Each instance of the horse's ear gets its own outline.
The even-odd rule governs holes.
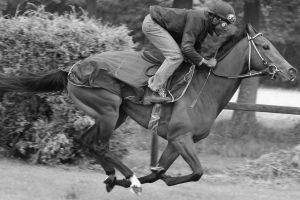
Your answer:
[[[251,24],[247,23],[246,26],[246,30],[248,34],[253,35],[257,33],[257,32],[253,27]]]
[[[253,28],[251,24],[247,23],[246,26],[246,30],[248,34],[251,34],[253,32]]]

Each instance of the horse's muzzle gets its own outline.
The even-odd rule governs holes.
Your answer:
[[[287,73],[285,73],[279,69],[276,65],[272,64],[268,64],[268,70],[267,70],[269,74],[271,77],[271,79],[275,79],[277,75],[278,76],[280,74],[284,76],[284,79],[291,81],[294,81],[296,78],[297,73],[297,69],[296,69],[292,67],[287,70]]]

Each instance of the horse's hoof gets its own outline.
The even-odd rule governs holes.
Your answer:
[[[130,178],[131,185],[130,186],[130,191],[138,195],[140,195],[142,191],[142,189],[141,184],[137,177],[133,174]]]
[[[106,190],[107,192],[111,192],[114,187],[116,184],[116,177],[115,175],[111,175],[109,176],[105,179],[104,184],[106,184]]]
[[[165,168],[157,166],[155,167],[151,167],[150,169],[153,173],[160,174],[164,173],[165,172]]]

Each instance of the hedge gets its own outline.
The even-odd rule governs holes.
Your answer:
[[[93,54],[106,51],[131,49],[133,45],[131,37],[127,35],[129,31],[125,26],[112,26],[104,23],[99,20],[90,19],[85,15],[79,15],[75,12],[65,14],[60,16],[46,12],[41,8],[37,11],[29,11],[20,16],[16,16],[12,18],[0,17],[0,64],[2,72],[17,75],[26,72],[40,73],[54,69],[66,69],[72,65],[77,61],[85,58]],[[61,93],[45,94],[11,93],[4,94],[0,107],[2,117],[0,121],[0,146],[9,150],[12,154],[34,162],[51,164],[68,162],[73,162],[82,156],[82,152],[77,148],[76,138],[94,122],[75,108],[65,92]],[[119,145],[114,145],[112,150],[116,152],[120,155],[126,154],[126,149],[120,141],[112,140]]]

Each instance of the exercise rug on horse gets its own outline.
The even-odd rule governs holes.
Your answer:
[[[66,71],[69,71],[68,80],[74,85],[83,87],[98,88],[104,88],[126,99],[139,104],[151,104],[151,102],[147,102],[143,97],[152,91],[147,86],[148,77],[153,76],[163,61],[161,57],[156,57],[151,54],[151,52],[145,51],[140,52],[128,51],[124,51],[122,52],[106,52],[94,55],[76,63]],[[193,75],[195,67],[188,63],[183,63],[179,69],[175,71],[174,75],[170,78],[167,84],[167,94],[171,99],[167,102],[159,102],[162,103],[167,103],[174,102],[181,98],[188,87]],[[119,87],[120,83],[123,83],[123,93]],[[112,80],[112,78],[121,81],[118,83]],[[131,89],[135,87],[135,91]]]

